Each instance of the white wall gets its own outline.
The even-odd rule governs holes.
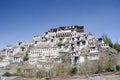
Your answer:
[[[19,62],[23,61],[22,58],[23,57],[13,57],[13,62]]]
[[[81,56],[79,58],[79,63],[83,63],[85,61],[85,57]]]
[[[0,67],[4,67],[8,65],[9,64],[11,63],[8,61],[1,61],[0,63]]]
[[[97,55],[91,55],[87,56],[88,60],[95,60],[99,59],[99,55],[95,54]]]

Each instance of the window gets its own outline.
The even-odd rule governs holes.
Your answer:
[[[62,38],[60,38],[60,41],[62,41]]]
[[[53,39],[51,39],[51,42],[53,42]]]
[[[80,42],[77,42],[77,46],[81,45],[80,44]]]
[[[72,41],[74,41],[74,38],[72,38]]]
[[[39,41],[35,41],[35,44],[39,43],[37,42]]]

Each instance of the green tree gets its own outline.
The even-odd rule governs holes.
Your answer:
[[[28,54],[29,53],[26,53],[23,58],[23,61],[27,61],[29,59]]]
[[[109,45],[111,47],[113,47],[113,44],[111,40],[107,35],[103,35],[102,37],[105,43]]]
[[[115,49],[120,52],[120,45],[117,41],[114,45],[114,49]]]

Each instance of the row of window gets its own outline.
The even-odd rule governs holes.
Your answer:
[[[99,51],[96,49],[90,49],[89,52],[94,51]]]
[[[42,65],[38,65],[38,67],[44,67],[48,68],[52,66],[49,64],[44,65],[46,64]]]
[[[58,49],[56,48],[51,48],[53,49],[48,48],[46,49],[38,49],[30,51],[32,52],[38,52],[49,51],[54,51]]]
[[[35,55],[39,55],[43,52],[31,52],[31,54]]]
[[[109,46],[106,44],[101,44],[101,46]]]
[[[67,36],[71,36],[71,34],[69,33],[65,33],[61,34],[57,34],[56,37],[60,37]]]

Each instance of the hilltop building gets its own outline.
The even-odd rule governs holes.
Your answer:
[[[99,59],[99,48],[106,48],[110,47],[106,44],[104,42],[102,38],[98,38],[98,40],[94,35],[90,33],[86,34],[84,31],[84,26],[80,26],[74,25],[76,26],[65,26],[57,28],[49,29],[47,33],[46,31],[44,35],[40,35],[34,36],[32,40],[26,44],[22,42],[20,42],[15,46],[13,47],[9,45],[5,49],[1,50],[0,55],[4,56],[9,57],[9,64],[17,62],[18,63],[23,61],[23,58],[26,53],[28,53],[28,57],[29,57],[28,63],[31,65],[35,65],[39,68],[43,68],[44,67],[48,68],[52,66],[53,63],[62,63],[61,54],[68,54],[70,57],[70,63],[73,64],[78,64],[83,63],[86,59],[90,60],[94,60]],[[0,64],[1,67],[4,66],[2,67],[6,66],[7,62],[3,63],[1,59],[2,65]]]

